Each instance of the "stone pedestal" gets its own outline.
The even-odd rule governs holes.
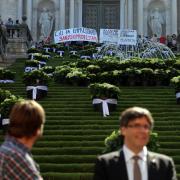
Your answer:
[[[7,49],[7,53],[9,56],[14,55],[17,59],[18,57],[22,58],[25,57],[23,58],[27,57],[27,52],[26,54],[27,50],[27,41],[26,41],[22,38],[23,39],[17,38],[17,39],[15,38],[13,39],[8,39]]]

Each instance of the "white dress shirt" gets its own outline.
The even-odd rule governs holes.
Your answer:
[[[129,149],[126,145],[123,145],[123,150],[125,158],[125,161],[127,169],[128,178],[129,180],[133,180],[134,179],[133,174],[133,167],[134,163],[133,156],[137,155]],[[148,176],[147,159],[147,147],[145,146],[142,151],[137,154],[140,158],[138,161],[139,166],[140,168],[142,179],[143,180],[148,180]]]

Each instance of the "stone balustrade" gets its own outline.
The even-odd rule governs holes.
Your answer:
[[[6,25],[7,33],[8,40],[10,38],[12,39],[17,38],[21,38],[27,41],[31,41],[32,39],[32,37],[28,27],[27,24],[19,24],[15,25]]]

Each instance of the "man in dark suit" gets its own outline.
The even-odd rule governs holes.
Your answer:
[[[121,115],[120,120],[120,127],[121,133],[124,138],[124,144],[121,150],[102,155],[98,157],[95,166],[94,180],[155,180],[177,180],[175,168],[173,160],[169,157],[165,155],[152,152],[148,151],[146,146],[149,140],[150,133],[153,127],[154,121],[150,113],[147,109],[139,107],[134,107],[126,109]]]

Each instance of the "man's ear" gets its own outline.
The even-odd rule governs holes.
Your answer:
[[[38,128],[35,132],[35,136],[38,137],[42,136],[42,133],[41,128]]]

